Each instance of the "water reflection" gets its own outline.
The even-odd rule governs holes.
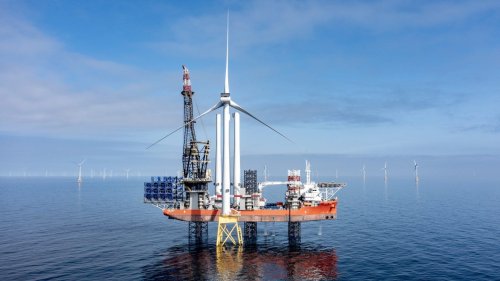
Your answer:
[[[316,249],[310,246],[303,245],[299,248],[290,248],[284,245],[280,247],[268,245],[256,245],[252,247],[235,247],[221,248],[210,246],[183,245],[170,248],[161,254],[161,260],[157,263],[143,267],[144,280],[277,280],[331,280],[337,278],[337,255],[333,249],[325,250]]]
[[[81,195],[82,183],[80,182],[76,183],[78,184],[77,202],[77,205],[80,209],[81,205]]]
[[[419,183],[418,179],[415,183],[416,191],[416,199],[418,203],[420,200],[420,194],[419,187]]]
[[[388,199],[388,183],[386,179],[384,182],[384,193],[385,201],[389,200]]]

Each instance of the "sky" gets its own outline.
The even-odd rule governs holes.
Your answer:
[[[500,27],[500,2],[496,1],[85,1],[16,1],[0,0],[0,175],[74,175],[77,171],[76,163],[87,158],[83,172],[109,170],[119,174],[129,169],[136,174],[176,174],[181,166],[182,132],[177,133],[150,149],[146,147],[183,123],[182,63],[190,69],[195,101],[195,115],[215,104],[224,88],[226,15],[229,10],[229,70],[231,97],[240,105],[294,141],[289,142],[248,117],[242,116],[241,134],[242,168],[260,169],[267,163],[276,174],[285,174],[288,168],[302,168],[305,159],[312,159],[312,168],[323,175],[339,170],[348,175],[358,175],[363,162],[371,174],[379,174],[384,163],[402,175],[411,174],[414,159],[418,160],[423,173],[437,167],[451,175],[479,171],[493,172],[500,164]],[[207,139],[215,143],[215,117],[212,113],[196,124],[198,139]]]

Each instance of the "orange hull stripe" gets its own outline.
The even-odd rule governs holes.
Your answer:
[[[314,207],[309,206],[305,206],[297,210],[275,209],[265,209],[240,211],[240,221],[287,221],[290,219],[294,221],[320,220],[325,219],[332,219],[335,214],[336,216],[336,201],[331,201],[327,202],[323,202],[319,205]],[[163,212],[165,216],[175,219],[186,221],[217,221],[220,211],[221,210],[197,210],[187,209],[183,210],[179,209],[171,210],[165,209]]]

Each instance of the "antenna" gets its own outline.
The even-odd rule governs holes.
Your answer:
[[[307,159],[306,161],[306,165],[305,169],[306,175],[306,184],[310,184],[311,182],[311,174],[310,163]]]

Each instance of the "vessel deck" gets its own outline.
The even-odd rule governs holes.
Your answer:
[[[299,209],[294,210],[282,209],[269,209],[249,210],[239,211],[238,220],[242,222],[291,222],[311,221],[335,219],[336,217],[336,213],[337,201],[325,201],[327,202],[322,202],[317,206],[305,206]],[[218,221],[218,217],[222,212],[219,210],[170,209],[164,209],[163,213],[171,219],[175,219],[183,221],[206,222],[214,222]]]

